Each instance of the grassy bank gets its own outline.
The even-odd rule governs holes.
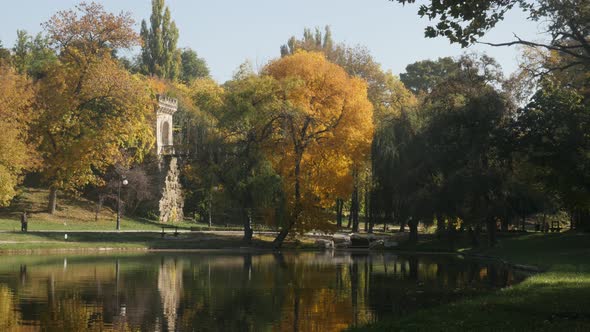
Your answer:
[[[19,194],[8,208],[0,208],[0,231],[20,231],[20,218],[23,211],[28,211],[29,231],[110,231],[116,228],[116,212],[104,205],[97,213],[96,203],[81,197],[61,194],[58,197],[58,204],[56,214],[47,213],[48,190],[44,189],[23,187],[19,189]],[[121,221],[121,230],[150,231],[161,231],[162,227],[174,226],[186,230],[241,230],[241,226],[232,226],[215,224],[210,228],[207,224],[190,221],[177,222],[173,224],[165,224],[151,219],[123,217]]]
[[[590,234],[537,234],[514,236],[502,239],[498,247],[475,250],[464,248],[463,253],[493,256],[517,264],[532,265],[540,267],[544,272],[534,275],[518,285],[485,296],[462,300],[457,303],[426,309],[396,320],[386,320],[351,331],[472,331],[586,331],[590,330]],[[415,249],[422,250],[433,250],[439,245],[434,241],[420,243]]]
[[[28,233],[12,232],[0,232],[0,253],[28,250],[43,250],[78,249],[82,250],[127,249],[217,249],[240,248],[244,247],[241,233],[237,232],[229,234],[225,233],[221,234],[194,232],[180,233],[175,237],[171,231],[162,237],[160,232],[94,232],[80,232],[68,233],[67,241],[64,237],[65,232],[32,232]],[[249,247],[258,248],[272,248],[272,237],[260,235],[256,235]],[[291,241],[285,243],[285,248],[310,248],[313,242],[304,240],[296,243]]]

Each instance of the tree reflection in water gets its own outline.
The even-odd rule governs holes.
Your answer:
[[[123,331],[338,331],[347,327],[394,316],[401,316],[422,308],[439,305],[515,283],[523,278],[502,266],[444,256],[397,256],[390,253],[361,253],[333,252],[223,254],[224,253],[157,253],[141,255],[95,256],[74,255],[67,257],[67,265],[63,256],[7,256],[0,264],[0,330],[30,330],[40,326],[47,331],[75,331],[80,330]]]

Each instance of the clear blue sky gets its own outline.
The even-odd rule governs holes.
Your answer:
[[[423,31],[428,21],[417,16],[417,5],[404,6],[387,0],[310,0],[288,1],[284,0],[220,1],[180,0],[165,0],[180,31],[179,46],[192,48],[205,58],[215,79],[220,82],[228,80],[239,65],[248,59],[259,68],[269,60],[279,56],[279,47],[292,35],[301,36],[303,28],[330,25],[336,42],[366,46],[385,69],[390,69],[396,74],[403,72],[406,65],[419,60],[444,56],[454,56],[473,51],[484,52],[496,58],[508,74],[517,68],[518,48],[498,48],[479,45],[465,50],[456,45],[450,45],[445,38],[427,39],[423,38]],[[4,0],[0,16],[0,39],[6,47],[13,45],[17,29],[24,29],[31,33],[41,32],[40,23],[46,21],[58,10],[71,8],[80,1],[74,0]],[[545,39],[537,25],[525,20],[526,15],[516,10],[507,15],[506,20],[488,34],[484,40],[497,42],[510,39],[513,33],[526,38],[537,40]],[[110,12],[129,11],[137,21],[136,25],[138,32],[141,19],[150,17],[151,0],[99,0]]]

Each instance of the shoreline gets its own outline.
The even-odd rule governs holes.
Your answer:
[[[130,252],[159,253],[157,252],[190,253],[208,252],[217,253],[262,253],[291,252],[355,252],[361,252],[371,254],[385,253],[407,255],[442,256],[454,256],[480,260],[491,260],[496,261],[513,269],[527,272],[538,273],[544,272],[547,270],[534,265],[527,265],[514,263],[497,256],[486,255],[471,253],[455,252],[415,251],[390,249],[388,250],[371,250],[367,248],[337,248],[333,249],[313,248],[286,248],[278,249],[259,247],[238,247],[216,248],[159,248],[137,247],[75,247],[73,248],[49,248],[45,249],[37,248],[9,249],[0,249],[0,255],[39,254],[80,253],[105,253],[114,252],[119,253]],[[15,242],[11,244],[21,243]]]

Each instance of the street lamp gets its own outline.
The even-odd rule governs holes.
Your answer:
[[[121,190],[122,186],[126,186],[128,184],[128,180],[122,176],[119,182],[118,186],[118,190],[117,209],[116,230],[120,230],[120,225],[121,207]]]

